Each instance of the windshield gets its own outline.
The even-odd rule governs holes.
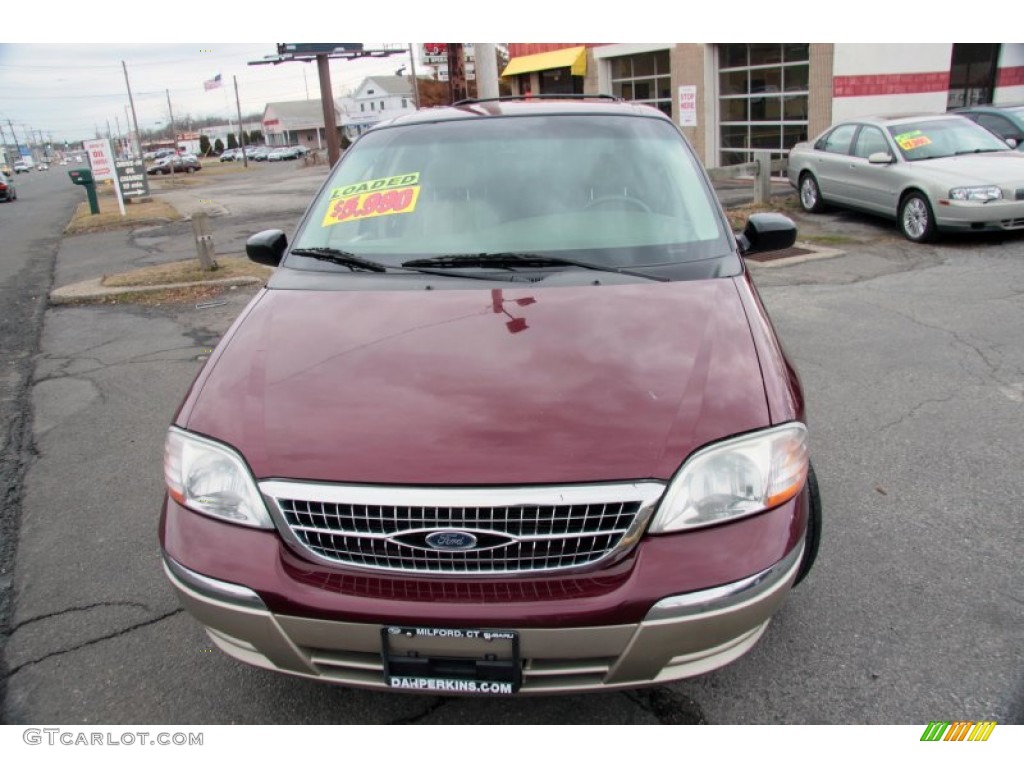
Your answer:
[[[917,123],[902,123],[887,128],[903,156],[908,162],[982,152],[1005,151],[1009,149],[1006,144],[984,128],[965,118],[944,120],[924,121]]]
[[[381,129],[366,135],[347,152],[310,212],[292,249],[331,248],[391,266],[413,259],[462,254],[544,254],[618,268],[641,267],[705,259],[731,252],[716,204],[687,146],[673,126],[659,119],[593,115],[547,116],[456,120]],[[324,266],[289,256],[286,264],[315,270]]]

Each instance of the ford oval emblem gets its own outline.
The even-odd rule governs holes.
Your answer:
[[[425,541],[430,547],[440,550],[456,551],[473,549],[477,544],[477,537],[470,533],[462,531],[456,531],[439,531],[431,533],[425,537]]]

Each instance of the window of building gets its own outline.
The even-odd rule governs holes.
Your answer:
[[[569,67],[539,71],[539,92],[545,94],[578,94],[583,93],[583,78],[571,75],[571,71]]]
[[[365,103],[360,103],[360,111],[363,112],[365,111]]]
[[[1000,43],[974,43],[972,44],[954,44],[952,50],[949,91],[947,102],[947,109],[991,103],[995,85]]]
[[[611,71],[611,84],[612,94],[625,100],[648,104],[671,116],[672,102],[669,50],[663,50],[609,59]]]
[[[773,157],[782,157],[796,142],[807,140],[809,96],[809,44],[724,44],[717,46],[718,66],[720,145],[720,161],[723,166],[752,161],[751,150],[772,150]]]
[[[401,106],[403,109],[407,107],[407,99],[403,97],[401,100]]]

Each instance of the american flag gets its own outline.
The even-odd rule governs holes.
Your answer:
[[[204,81],[204,90],[210,90],[218,88],[222,86],[222,79],[221,74],[217,74],[214,78],[210,80]]]

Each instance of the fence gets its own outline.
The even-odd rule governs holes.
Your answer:
[[[771,159],[772,152],[768,151],[753,151],[754,162],[709,169],[708,174],[712,181],[720,181],[742,177],[754,176],[754,203],[764,203],[769,201],[771,193],[771,180],[773,172],[784,173],[786,169],[787,159],[783,158]]]

